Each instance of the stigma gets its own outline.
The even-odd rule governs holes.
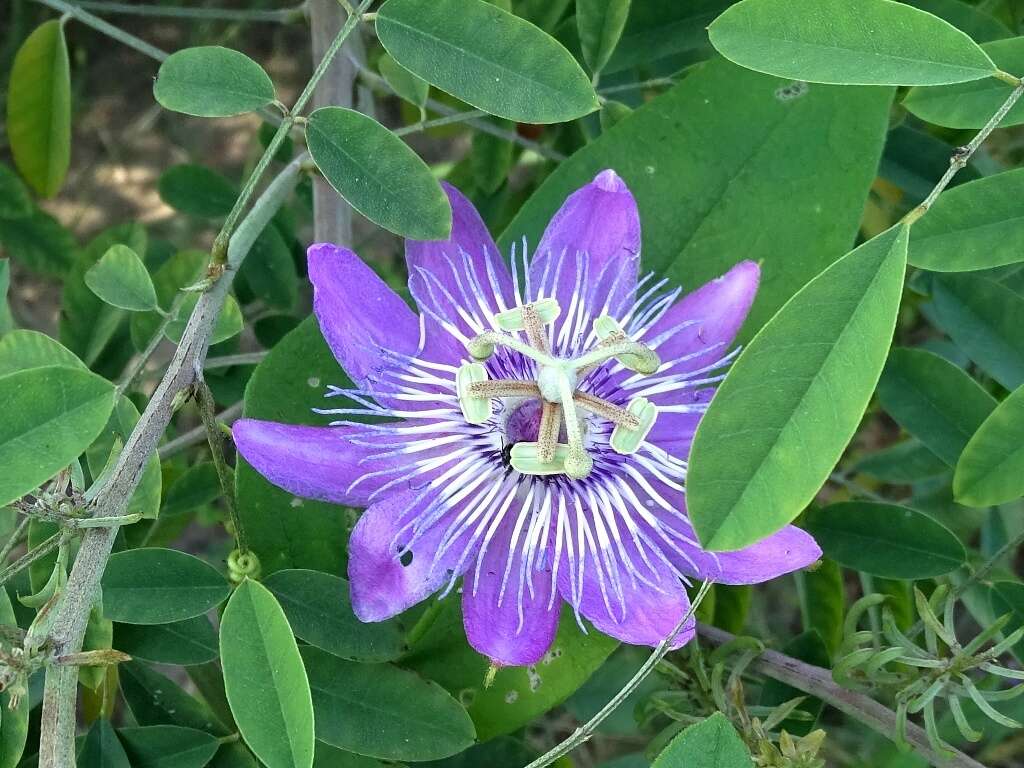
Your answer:
[[[612,360],[637,374],[648,375],[656,372],[661,364],[658,356],[650,347],[629,338],[617,321],[605,314],[597,318],[593,325],[598,341],[594,347],[571,359],[557,358],[552,353],[545,328],[559,316],[560,308],[556,300],[547,298],[502,312],[495,316],[496,330],[482,333],[467,341],[466,348],[473,361],[462,363],[456,375],[456,386],[459,405],[464,419],[471,424],[485,424],[492,418],[495,402],[501,400],[536,401],[541,409],[536,440],[515,442],[510,451],[510,467],[523,474],[540,476],[561,475],[573,480],[583,480],[592,473],[594,462],[586,447],[586,412],[615,424],[609,443],[613,451],[627,455],[637,452],[657,419],[657,407],[644,397],[631,399],[624,407],[581,390],[579,385],[591,371]],[[535,362],[535,380],[490,378],[486,362],[500,346]]]

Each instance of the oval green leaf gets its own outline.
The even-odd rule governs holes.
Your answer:
[[[84,370],[59,366],[47,366],[11,373],[0,378],[0,402],[4,403],[5,416],[0,422],[0,465],[4,468],[0,475],[0,506],[15,500],[38,487],[76,459],[102,430],[114,406],[115,387],[104,379]]]
[[[172,516],[198,510],[220,497],[222,490],[215,466],[212,462],[204,462],[190,467],[173,481],[164,496],[161,508],[161,515]]]
[[[401,98],[420,108],[424,107],[429,94],[429,85],[426,81],[404,68],[388,54],[384,52],[378,62],[378,69],[392,90]]]
[[[879,577],[914,580],[934,577],[948,573],[962,566],[966,559],[966,552],[960,540],[947,528],[927,515],[907,507],[893,504],[855,501],[834,504],[820,509],[809,509],[802,519],[802,524],[817,541],[826,555],[841,565]]]
[[[200,730],[218,736],[225,736],[229,731],[216,717],[204,702],[183,689],[179,684],[145,664],[136,660],[131,660],[118,666],[118,675],[122,694],[137,724],[142,726],[157,725],[175,725]]]
[[[53,216],[39,208],[34,208],[30,215],[11,219],[0,218],[0,242],[10,257],[35,271],[44,275],[63,277],[67,274],[78,247],[72,234]]]
[[[474,743],[475,734],[472,722],[463,707],[439,685],[422,679],[414,673],[386,664],[357,664],[308,646],[301,650],[309,678],[316,715],[316,734],[318,739],[337,747],[366,756],[399,761],[421,761],[441,759],[462,751]]]
[[[116,622],[135,624],[162,624],[175,622],[201,615],[223,602],[230,592],[230,587],[221,574],[203,560],[180,551],[158,548],[140,548],[112,554],[102,577],[104,616]]]
[[[933,293],[936,321],[952,338],[958,347],[974,362],[1008,390],[1012,390],[1024,383],[1024,297],[1001,284],[976,275],[958,274],[938,276],[933,283]]]
[[[701,65],[679,83],[561,163],[519,211],[498,241],[503,254],[524,237],[535,245],[565,198],[605,169],[612,168],[628,183],[645,221],[658,223],[642,227],[642,268],[663,274],[677,285],[696,286],[718,277],[743,258],[763,263],[761,285],[746,328],[757,330],[802,286],[851,249],[862,217],[864,201],[875,176],[886,132],[892,93],[888,89],[809,86],[796,98],[785,98],[789,82],[746,70],[718,57]],[[805,168],[829,168],[829,174],[806,174]],[[828,126],[842,132],[839,140]]]
[[[625,27],[630,8],[630,0],[576,0],[576,20],[580,43],[584,59],[591,71],[597,73],[601,71],[612,55]]]
[[[525,20],[482,0],[388,0],[379,10],[376,23],[378,37],[389,54],[406,69],[471,105],[497,116],[528,123],[557,123],[575,119],[598,109],[600,105],[589,79],[569,52],[553,38]]]
[[[1024,169],[1017,169],[978,179],[943,192],[926,215],[916,222],[911,232],[908,259],[912,265],[937,272],[957,272],[978,270],[1023,261],[1024,255],[1019,245],[1024,236],[1024,216],[1018,201],[1024,197]]]
[[[174,209],[187,214],[203,218],[216,219],[226,217],[231,210],[239,194],[234,184],[215,170],[202,165],[182,164],[167,169],[159,178],[158,189],[161,200]]]
[[[314,161],[328,181],[349,204],[373,222],[390,231],[408,238],[426,240],[447,238],[451,228],[451,212],[447,197],[427,166],[404,142],[375,120],[354,110],[337,107],[324,107],[311,114],[306,127],[307,144]]]
[[[909,433],[920,440],[927,448],[950,466],[954,466],[968,441],[996,406],[995,400],[961,369],[938,355],[921,349],[899,348],[892,350],[878,386],[879,399],[883,408]]]
[[[981,128],[989,121],[1011,94],[1013,86],[1004,81],[993,78],[987,78],[953,85],[915,88],[909,91],[903,101],[904,106],[917,117],[928,122],[946,127],[964,129]],[[984,44],[982,48],[998,68],[1019,76],[1024,73],[1024,36]],[[1007,127],[1024,123],[1024,102],[1017,102],[999,123],[999,127]]]
[[[684,766],[699,766],[703,768],[752,768],[753,763],[744,742],[724,714],[717,712],[710,717],[687,728],[674,738],[655,760],[651,768],[680,768]]]
[[[997,69],[987,55],[968,35],[927,12],[889,0],[743,0],[727,10],[708,27],[711,43],[720,53],[736,63],[757,71],[810,82],[852,85],[937,85],[976,80],[993,75]]]
[[[202,664],[217,659],[219,654],[217,635],[208,618],[204,616],[197,616],[192,618],[170,623],[152,625],[114,624],[113,647],[126,653],[135,658],[156,663],[187,666]]]
[[[42,24],[26,39],[16,54],[11,71],[7,102],[7,134],[15,164],[29,185],[42,197],[51,197],[58,192],[66,176],[70,161],[71,133],[70,70],[62,20],[52,20]]]
[[[275,596],[282,607],[296,636],[316,647],[343,658],[361,661],[387,661],[396,659],[405,649],[402,630],[397,620],[365,623],[356,618],[351,607],[348,582],[344,579],[325,573],[312,570],[296,569],[275,572],[263,583]]]
[[[87,733],[77,757],[76,768],[131,768],[127,755],[109,721],[104,717],[94,722]]]
[[[1024,385],[1013,392],[988,416],[968,442],[957,463],[953,484],[954,497],[959,503],[975,507],[994,506],[1012,501],[1024,495]]]
[[[1012,37],[1014,32],[988,12],[963,0],[904,0],[909,4],[943,19],[967,34],[976,42],[983,43]]]
[[[257,110],[271,103],[275,98],[274,84],[260,65],[241,52],[218,46],[205,46],[184,49],[169,56],[160,67],[154,87],[154,98],[166,109],[190,115],[205,117],[224,117]]]
[[[908,229],[899,224],[844,256],[802,288],[758,333],[736,361],[705,414],[694,439],[687,478],[687,501],[690,516],[702,544],[710,550],[733,550],[747,546],[784,527],[806,507],[828,477],[860,422],[882,369],[893,332],[902,291]]]
[[[219,743],[217,738],[210,734],[196,729],[167,725],[121,728],[117,732],[130,762],[132,768],[203,768],[210,760],[217,750]]]
[[[854,467],[855,472],[864,474],[887,483],[908,485],[949,472],[948,466],[916,439],[908,439],[882,449],[861,458]]]
[[[236,589],[224,613],[220,629],[220,647],[226,695],[233,715],[243,738],[255,755],[269,768],[311,768],[314,755],[314,713],[309,681],[287,618],[271,592],[260,584],[247,579]]]
[[[85,284],[101,299],[112,306],[131,311],[148,311],[157,308],[156,293],[150,276],[139,256],[127,246],[119,244],[111,247],[85,274]]]

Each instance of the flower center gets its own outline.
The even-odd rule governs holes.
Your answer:
[[[610,447],[619,454],[630,454],[636,452],[655,423],[657,407],[645,398],[633,398],[625,408],[580,390],[578,384],[586,374],[613,358],[627,368],[641,374],[653,374],[661,364],[657,354],[645,345],[630,339],[615,320],[604,314],[593,325],[600,341],[594,348],[573,359],[562,359],[552,356],[544,326],[558,318],[560,307],[555,299],[543,299],[501,313],[495,317],[500,331],[483,332],[469,341],[466,348],[477,362],[465,362],[457,372],[456,383],[460,407],[467,423],[484,424],[491,418],[493,399],[524,398],[529,402],[517,407],[507,423],[507,435],[512,445],[510,459],[512,467],[523,474],[538,475],[563,474],[572,479],[585,479],[593,469],[593,459],[586,449],[579,410],[587,411],[616,424],[610,439]],[[512,350],[538,363],[536,381],[509,379],[491,380],[482,361],[487,360],[498,346]],[[511,439],[521,435],[532,439]],[[516,332],[525,333],[526,342]]]

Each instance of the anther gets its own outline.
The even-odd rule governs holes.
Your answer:
[[[473,384],[485,382],[488,377],[486,369],[481,363],[463,363],[458,370],[456,377],[456,385],[458,400],[463,416],[469,424],[483,424],[491,417],[491,401],[489,397],[476,395],[470,391]]]
[[[577,359],[574,363],[578,370],[588,369],[615,357],[626,368],[642,374],[653,374],[660,366],[660,359],[656,353],[646,345],[629,339],[619,324],[610,317],[603,315],[595,320],[594,329],[601,341],[597,348]]]
[[[628,425],[624,423],[617,424],[610,438],[610,447],[618,453],[628,455],[636,452],[652,429],[657,417],[657,407],[645,398],[639,397],[630,401],[626,409],[628,413],[636,419],[636,426]]]
[[[527,330],[527,321],[525,315],[532,310],[541,324],[546,325],[554,321],[560,315],[560,307],[556,299],[546,298],[529,304],[504,311],[495,315],[495,320],[499,327],[506,331]]]
[[[565,473],[565,462],[571,450],[569,445],[561,444],[556,444],[550,458],[546,460],[542,455],[542,448],[539,442],[518,442],[512,446],[510,454],[510,465],[517,471],[523,474],[545,476]]]

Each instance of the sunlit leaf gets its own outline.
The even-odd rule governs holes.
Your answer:
[[[380,226],[406,237],[425,240],[442,239],[448,236],[451,226],[451,212],[447,197],[425,163],[402,141],[378,122],[358,111],[336,107],[323,107],[312,114],[307,125],[307,141],[310,153],[327,180],[355,209]]]
[[[42,197],[51,197],[59,191],[69,168],[71,145],[71,113],[70,72],[63,20],[55,20],[42,23],[21,45],[13,62],[7,96],[7,135],[15,165],[32,188]]]
[[[828,477],[858,425],[877,382],[894,329],[903,284],[908,228],[898,225],[849,253],[807,284],[766,325],[740,355],[715,396],[694,437],[687,480],[687,500],[690,517],[703,545],[714,550],[738,550],[784,527],[806,507]]]
[[[85,274],[86,285],[100,298],[108,304],[130,311],[147,311],[156,308],[157,300],[152,281],[144,264],[137,254],[126,245],[114,245]]]
[[[679,768],[683,766],[698,765],[702,768],[752,768],[753,764],[748,751],[739,735],[724,714],[717,712],[705,720],[690,726],[672,740],[652,764],[652,768]]]
[[[567,50],[550,36],[526,21],[483,0],[389,0],[379,9],[376,24],[378,37],[390,55],[406,69],[473,106],[501,117],[528,123],[551,123],[571,120],[600,108],[589,79]]]
[[[962,82],[991,76],[997,70],[987,55],[968,35],[929,13],[889,0],[744,0],[728,8],[709,28],[710,40],[718,51],[737,64],[767,73],[811,82],[872,85],[933,85]]]
[[[314,755],[314,713],[309,681],[293,635],[284,613],[272,594],[257,582],[245,580],[235,591],[225,610],[220,629],[220,647],[227,697],[240,732],[247,744],[267,768],[311,768]]]
[[[0,402],[4,403],[5,415],[0,421],[0,465],[5,469],[0,475],[0,505],[8,503],[35,489],[77,458],[101,431],[114,405],[114,386],[100,377],[81,369],[57,366],[48,366],[11,373],[0,377]]]
[[[1024,495],[1024,385],[1013,392],[989,415],[970,439],[957,462],[953,485],[954,495],[959,503],[976,507],[994,506],[1012,501]]]
[[[241,52],[217,46],[185,48],[174,53],[162,63],[154,87],[154,98],[166,109],[191,115],[206,117],[222,117],[253,111],[269,104],[275,99],[274,85],[261,66]]]

